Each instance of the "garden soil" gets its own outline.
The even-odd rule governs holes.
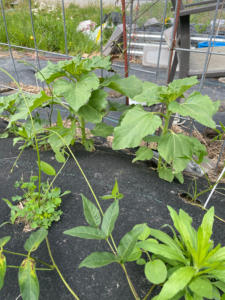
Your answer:
[[[166,205],[172,206],[176,211],[183,208],[193,219],[193,226],[197,229],[200,224],[205,211],[198,207],[185,202],[178,197],[178,192],[187,191],[192,178],[185,175],[185,184],[181,185],[177,180],[171,183],[159,179],[156,171],[152,170],[146,162],[136,162],[132,164],[133,156],[123,151],[114,151],[110,148],[104,147],[96,140],[96,151],[89,153],[77,142],[71,148],[82,168],[98,198],[103,195],[110,193],[114,185],[115,178],[117,178],[120,190],[125,196],[120,202],[120,213],[113,232],[113,236],[117,245],[122,237],[132,229],[134,225],[146,222],[150,227],[159,229],[165,224],[173,225]],[[95,269],[79,268],[81,261],[95,251],[101,252],[110,251],[105,241],[91,240],[86,240],[65,235],[63,231],[79,226],[88,226],[83,214],[81,193],[94,202],[93,197],[81,173],[71,157],[53,185],[60,187],[62,191],[70,190],[71,194],[64,196],[61,207],[63,214],[60,221],[52,224],[48,236],[53,256],[57,265],[70,286],[77,294],[81,300],[132,300],[133,296],[129,288],[126,278],[120,265],[115,263],[104,267]],[[36,152],[31,149],[26,149],[18,161],[12,173],[10,171],[19,153],[19,144],[13,147],[13,136],[0,141],[0,179],[1,185],[0,198],[10,199],[17,194],[22,195],[21,191],[13,187],[14,183],[22,177],[28,181],[30,176],[38,174]],[[40,300],[70,300],[75,299],[68,291],[55,271],[37,271],[40,287]],[[23,224],[12,225],[8,224],[0,228],[0,237],[11,236],[11,240],[4,249],[25,254],[24,246],[26,239],[30,236],[31,232],[23,232]],[[132,262],[126,264],[129,275],[140,297],[143,298],[151,286],[144,274],[144,267]],[[18,282],[18,269],[7,269],[5,283],[0,295],[1,300],[12,300],[19,299],[20,292]],[[225,198],[223,194],[215,193],[209,203],[208,207],[215,206],[215,212],[220,218],[225,219]],[[213,231],[213,238],[215,243],[225,245],[224,221],[215,219]],[[36,258],[46,262],[51,263],[44,241],[32,255]],[[49,150],[40,154],[42,160],[50,164],[58,171],[61,165],[55,160],[53,152]],[[8,221],[11,214],[6,203],[2,201],[0,212],[0,223]],[[22,263],[22,257],[7,255],[7,264],[18,266]],[[201,177],[198,181],[199,191],[206,187],[206,182]],[[100,201],[104,212],[111,203],[111,201]],[[0,135],[4,130],[6,125],[0,119]],[[162,230],[172,235],[171,230],[167,227]],[[152,295],[157,295],[161,288],[156,288]],[[199,199],[204,204],[207,194]],[[43,174],[43,181],[47,180],[48,176]],[[43,267],[39,263],[36,267]]]

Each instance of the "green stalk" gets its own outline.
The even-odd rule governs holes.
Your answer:
[[[46,242],[49,254],[52,261],[53,265],[57,271],[62,280],[66,286],[67,288],[74,297],[75,299],[79,300],[78,296],[76,295],[65,280],[63,276],[55,263],[55,262],[52,255],[50,248],[49,242],[47,236],[46,238]]]
[[[57,135],[58,135],[60,139],[61,139],[68,149],[68,150],[75,161],[79,169],[85,180],[87,184],[90,189],[93,196],[102,215],[104,216],[104,214],[101,207],[99,202],[90,184],[81,167],[75,156],[72,151],[66,143],[64,139],[55,131],[51,129],[47,129],[52,132],[53,132]],[[134,295],[136,300],[140,300],[140,299],[137,294],[135,290],[129,277],[126,269],[124,264],[121,265],[127,277],[128,282]],[[114,240],[112,236],[112,234],[110,234],[110,237],[117,252],[117,248],[115,244]],[[110,245],[109,241],[108,242]]]
[[[35,268],[36,271],[52,271],[53,269],[39,268]],[[20,269],[20,266],[14,266],[8,265],[5,267],[10,268],[15,268]]]
[[[84,144],[86,140],[85,125],[85,121],[83,117],[81,117],[80,120],[80,126],[82,134],[82,144]]]
[[[153,285],[149,291],[143,299],[144,300],[146,300],[151,293],[154,288],[156,285],[157,284]]]
[[[4,69],[0,68],[1,72],[2,71],[10,77],[15,83],[20,91],[22,95],[28,110],[31,121],[34,134],[35,141],[37,154],[38,161],[39,173],[39,185],[38,187],[39,189],[38,204],[40,208],[40,202],[41,184],[41,169],[40,156],[38,147],[37,136],[36,136],[34,124],[31,112],[29,106],[22,90],[20,86],[12,76],[7,72]]]
[[[52,269],[54,269],[54,266],[50,265],[46,263],[31,256],[30,257],[30,258],[38,262],[47,266]],[[26,257],[28,257],[28,255],[18,253],[12,252],[6,250],[2,250],[2,252],[3,252],[15,255]]]
[[[165,118],[165,123],[163,127],[162,137],[163,136],[165,136],[168,130],[169,121],[172,114],[172,112],[171,111],[167,109],[167,112]],[[157,169],[158,173],[161,167],[162,161],[162,157],[163,156],[159,155],[158,164],[158,165]]]
[[[124,264],[121,264],[122,267],[126,276],[128,283],[134,296],[136,300],[140,300],[140,299],[137,294],[130,279]]]

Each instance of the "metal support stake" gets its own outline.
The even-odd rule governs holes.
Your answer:
[[[101,30],[101,35],[100,40],[101,38],[100,42],[101,46],[101,57],[103,54],[103,40],[102,29],[103,31],[102,24],[103,20],[102,9],[102,0],[100,0],[100,20],[101,24],[100,27],[101,25],[100,32]],[[101,69],[101,76],[103,79],[103,69]]]
[[[129,38],[128,53],[128,74],[129,76],[130,60],[131,44],[132,28],[133,11],[133,0],[131,0],[130,7],[130,23]]]
[[[1,4],[1,6],[3,17],[5,29],[7,38],[8,45],[9,49],[13,64],[15,70],[16,78],[16,79],[19,85],[19,83],[18,75],[15,63],[12,52],[11,48],[11,44],[10,43],[8,34],[7,25],[5,17],[4,9],[3,5],[2,0],[0,0]]]
[[[217,169],[222,156],[223,151],[225,146],[225,140],[224,140],[221,150],[217,163],[215,169],[214,174],[216,174]]]
[[[38,69],[40,70],[41,68],[39,59],[37,46],[36,41],[35,31],[33,21],[33,19],[31,7],[31,0],[29,0],[29,7],[31,22],[33,35],[35,47],[36,57],[37,57]],[[41,84],[44,91],[44,83],[42,82]],[[38,81],[37,79],[37,83],[38,85]]]
[[[201,92],[201,91],[206,74],[205,74],[207,71],[208,61],[210,53],[211,48],[211,44],[213,37],[213,35],[215,27],[218,11],[219,6],[220,2],[220,0],[217,0],[217,3],[214,17],[213,24],[211,30],[211,32],[209,44],[207,51],[205,62],[202,75],[200,84],[199,88],[199,92]],[[191,137],[193,129],[193,125],[194,121],[192,119],[191,123],[189,136]]]
[[[69,57],[68,56],[67,40],[66,29],[66,24],[65,15],[64,4],[64,0],[62,0],[62,6],[63,18],[64,30],[65,44],[66,51],[67,61]]]
[[[128,63],[127,56],[127,43],[126,26],[126,19],[125,4],[125,0],[121,0],[122,2],[122,7],[123,23],[123,36],[124,52],[124,56],[125,72],[125,78],[129,77],[128,76],[128,66],[127,61]],[[129,100],[127,96],[126,99],[126,105],[129,105]]]
[[[155,83],[157,83],[158,73],[160,59],[161,53],[162,43],[164,28],[165,24],[165,20],[167,8],[168,0],[166,0],[164,10],[163,19],[163,23],[161,33],[160,42],[158,55],[157,62],[156,72],[155,79]]]
[[[204,205],[204,207],[205,209],[210,199],[216,188],[218,184],[218,183],[217,183],[212,190]],[[219,182],[219,181],[222,177],[225,172],[225,166],[219,177],[217,181],[218,182]]]

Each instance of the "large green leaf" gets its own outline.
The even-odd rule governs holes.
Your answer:
[[[147,136],[142,139],[146,142],[154,142],[158,143],[161,137],[162,136],[153,135],[149,135],[151,136]]]
[[[153,156],[153,151],[145,146],[142,146],[142,148],[141,146],[137,152],[135,152],[135,154],[137,157],[132,160],[132,163],[134,163],[134,162],[139,160],[143,161],[146,160],[150,160]]]
[[[47,163],[43,161],[41,161],[40,164],[41,170],[48,175],[53,176],[57,175],[56,174],[56,171],[55,170],[52,166]],[[37,163],[38,165],[38,160]]]
[[[171,248],[174,248],[172,249],[176,250],[177,254],[184,259],[184,257],[182,251],[176,242],[168,235],[160,230],[152,229],[151,227],[151,235]]]
[[[169,182],[172,182],[174,178],[174,175],[171,168],[161,167],[159,170],[159,178],[160,178]]]
[[[225,247],[223,247],[221,248],[217,250],[219,251],[215,251],[217,252],[213,254],[207,261],[208,263],[219,262],[225,261]]]
[[[166,266],[163,261],[157,259],[157,260],[152,261],[148,262],[145,266],[145,274],[148,280],[154,284],[158,284],[162,283],[166,280],[167,274],[167,270]]]
[[[132,253],[135,247],[138,237],[144,230],[146,226],[146,224],[141,224],[125,235],[121,240],[118,247],[117,254],[119,258],[121,263],[125,263],[129,257]]]
[[[141,93],[142,91],[143,82],[134,75],[130,76],[127,78],[122,79],[117,75],[115,75],[111,77],[105,77],[103,81],[101,82],[100,86],[103,87],[107,87],[120,93],[132,99],[137,95]]]
[[[115,101],[112,101],[108,100],[108,102],[109,106],[108,111],[118,111],[123,113],[123,112],[127,110],[131,107],[130,105],[126,105],[123,103],[119,103]]]
[[[158,296],[157,300],[168,300],[175,296],[178,292],[184,289],[190,281],[194,275],[195,273],[195,269],[192,267],[183,267],[174,272],[173,274],[164,285],[159,295]]]
[[[24,246],[25,249],[29,252],[35,251],[41,243],[47,236],[48,235],[48,231],[43,227],[36,232],[32,233],[30,237],[26,240],[26,242]]]
[[[144,111],[143,107],[140,105],[138,105],[133,108],[129,109],[126,114],[122,121],[120,126],[115,128],[114,132],[113,149],[116,150],[123,149],[127,147],[135,147],[139,145],[144,137],[149,134],[153,134],[155,131],[162,123],[161,119],[157,116],[149,112]]]
[[[84,226],[81,226],[65,231],[64,234],[71,235],[71,236],[83,238],[88,239],[104,239],[106,238],[105,234],[100,230],[101,229],[95,228]]]
[[[207,96],[203,96],[198,92],[194,92],[181,104],[177,102],[174,102],[170,103],[169,108],[173,113],[178,113],[182,115],[183,116],[189,116],[193,118],[203,125],[213,128],[217,127],[215,123],[212,119],[212,117],[218,109],[221,101],[217,101],[213,103],[211,99]]]
[[[101,229],[107,237],[110,235],[114,228],[114,226],[119,214],[119,200],[117,200],[113,202],[107,210],[105,214],[104,213],[103,221],[101,227]]]
[[[39,284],[36,273],[35,268],[35,261],[29,258],[26,258],[22,263],[19,270],[19,280],[20,290],[23,300],[38,300],[39,296]]]
[[[74,136],[76,132],[76,126],[75,121],[73,121],[70,128],[62,127],[64,128],[58,127],[51,127],[50,136],[48,140],[49,143],[53,149],[58,149],[64,146],[66,144],[68,147],[71,143],[71,142],[74,138]],[[63,137],[63,141],[62,139]],[[64,143],[65,141],[65,144]]]
[[[160,139],[158,145],[158,150],[160,155],[164,158],[167,163],[171,163],[172,161],[173,167],[176,171],[176,172],[180,172],[184,170],[188,164],[188,160],[183,158],[184,156],[192,158],[193,151],[194,147],[193,143],[189,137],[181,134],[172,133],[168,134],[167,134]]]
[[[97,124],[96,124],[94,129],[91,130],[91,133],[96,136],[106,137],[112,135],[114,131],[114,127],[110,125],[108,125],[105,123],[99,123]]]
[[[10,241],[11,237],[9,236],[5,236],[7,237],[0,238],[0,247],[2,247]]]
[[[93,73],[89,73],[82,76],[80,80],[77,82],[70,82],[64,79],[60,79],[55,82],[54,81],[53,88],[54,92],[58,95],[64,95],[65,98],[68,103],[71,107],[73,110],[78,111],[81,106],[85,104],[88,100],[90,98],[92,89],[97,89],[99,85],[99,80],[97,76]]]
[[[145,250],[169,259],[176,260],[186,264],[185,258],[177,252],[178,251],[168,246],[162,244],[158,244],[151,241],[146,240],[146,241],[139,242],[135,245]]]
[[[84,60],[82,66],[85,70],[89,71],[97,69],[102,69],[109,70],[111,68],[111,64],[112,64],[110,60],[110,56],[105,57],[99,56],[94,56],[92,59],[88,58]]]
[[[179,97],[183,95],[183,93],[193,86],[199,82],[197,79],[197,76],[193,76],[191,77],[180,79],[175,80],[169,84],[168,85],[169,89],[168,90],[168,94],[169,102],[176,100]]]
[[[154,104],[156,104],[160,102],[164,102],[165,98],[161,96],[161,93],[164,89],[164,87],[154,86],[151,87],[146,89],[144,89],[142,93],[134,97],[134,100],[141,103],[145,102],[148,106],[150,106]]]
[[[146,226],[143,232],[138,236],[138,240],[142,240],[143,241],[147,239],[151,233],[151,229],[147,226]],[[134,228],[138,226],[139,225],[135,225]]]
[[[79,266],[79,268],[84,267],[91,268],[95,268],[105,266],[109,264],[114,262],[118,262],[118,261],[117,257],[113,254],[108,252],[95,252],[93,253],[83,260]]]
[[[95,227],[99,227],[101,223],[101,217],[98,208],[89,200],[82,194],[81,194],[83,202],[83,207],[84,213],[86,220],[90,226]]]
[[[212,292],[213,288],[211,282],[208,280],[203,278],[197,277],[195,277],[189,284],[188,286],[192,291],[193,292],[198,295],[202,297],[204,297],[208,299],[213,299],[213,295]]]
[[[4,284],[4,280],[6,271],[6,259],[4,255],[0,252],[0,290],[1,290]]]
[[[43,75],[43,76],[38,72],[36,76],[36,77],[42,81],[47,81],[45,82],[50,83],[56,79],[60,77],[62,77],[66,75],[66,72],[59,67],[59,66],[54,64],[50,61],[47,62],[47,67],[46,67],[40,71]],[[44,75],[44,79],[43,77]]]
[[[107,113],[102,110],[105,110],[107,107],[107,101],[105,101],[105,99],[108,95],[104,90],[98,89],[99,90],[92,91],[91,96],[88,102],[84,105],[79,108],[78,113],[80,116],[84,117],[85,120],[92,123],[97,123],[101,122],[102,118],[102,117]]]

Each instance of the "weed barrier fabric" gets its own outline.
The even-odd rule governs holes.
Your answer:
[[[198,228],[205,212],[200,208],[184,203],[176,194],[182,190],[187,191],[190,181],[190,177],[185,176],[185,184],[181,185],[176,181],[169,183],[158,178],[158,174],[145,162],[132,163],[133,155],[128,155],[123,151],[114,151],[105,147],[97,146],[95,151],[91,153],[84,150],[80,144],[75,143],[72,150],[79,162],[91,184],[98,198],[111,192],[117,177],[120,192],[124,194],[124,199],[120,200],[120,213],[113,232],[113,236],[117,245],[122,237],[132,229],[134,225],[147,222],[148,226],[157,229],[166,224],[173,225],[166,205],[171,206],[177,211],[181,208],[193,218],[193,227]],[[54,260],[68,283],[81,300],[112,300],[119,299],[123,300],[134,299],[129,287],[125,275],[120,265],[115,263],[101,268],[92,269],[78,268],[82,260],[95,251],[101,252],[110,251],[105,241],[91,240],[76,238],[63,234],[64,231],[78,226],[87,226],[83,213],[83,206],[80,194],[84,194],[87,198],[94,202],[92,194],[74,161],[71,157],[53,185],[60,187],[62,191],[70,190],[71,194],[62,197],[61,209],[63,213],[59,222],[53,223],[48,236]],[[14,183],[23,176],[25,181],[29,179],[31,174],[38,175],[36,152],[31,149],[25,149],[15,168],[13,173],[9,173],[19,153],[19,144],[13,147],[13,135],[8,138],[0,141],[0,166],[1,198],[10,199],[17,194],[22,195],[21,191],[14,188]],[[56,271],[37,271],[40,287],[40,300],[70,300],[74,299],[62,282]],[[23,224],[15,225],[7,224],[0,228],[0,238],[8,235],[12,237],[11,241],[7,244],[6,250],[25,254],[24,244],[30,233],[23,232]],[[128,273],[141,300],[150,288],[151,284],[144,275],[144,266],[139,266],[134,262],[126,263]],[[16,299],[20,294],[17,269],[7,269],[4,287],[0,293],[0,299],[9,300]],[[214,194],[208,208],[214,204],[216,214],[225,220],[225,205],[223,195]],[[215,219],[214,224],[213,237],[215,244],[221,243],[224,247],[224,222]],[[33,254],[34,257],[51,264],[45,240]],[[52,150],[40,153],[42,160],[52,165],[58,171],[61,166],[55,159]],[[0,224],[9,220],[10,214],[8,206],[1,200],[0,219]],[[18,266],[22,263],[23,257],[6,254],[7,264]],[[113,200],[104,201],[99,200],[104,212]],[[5,124],[0,121],[0,134],[4,131]],[[156,287],[151,298],[159,293],[160,288]],[[198,181],[200,189],[206,182],[202,179]],[[42,181],[46,181],[50,177],[42,173]],[[172,236],[170,229],[166,227],[164,231]],[[43,267],[38,262],[37,267]],[[200,199],[206,199],[206,195]]]

